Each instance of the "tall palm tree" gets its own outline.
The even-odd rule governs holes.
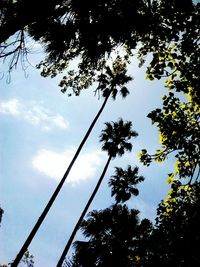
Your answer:
[[[125,152],[126,151],[131,151],[132,149],[132,145],[129,141],[132,137],[136,137],[138,134],[134,131],[131,129],[132,125],[132,122],[128,121],[129,122],[123,122],[123,120],[119,118],[119,122],[105,123],[106,127],[102,132],[100,136],[100,140],[103,144],[102,146],[102,150],[107,152],[109,156],[105,166],[101,175],[92,194],[89,199],[76,225],[75,226],[69,239],[57,264],[57,267],[61,267],[69,250],[69,249],[85,215],[87,213],[88,209],[92,202],[99,188],[104,177],[111,160],[117,156],[122,156]]]
[[[11,265],[13,267],[17,267],[19,263],[35,235],[45,218],[50,209],[59,193],[73,166],[82,149],[90,134],[102,112],[110,96],[115,100],[118,90],[124,99],[129,93],[128,89],[124,85],[133,79],[125,73],[127,72],[126,63],[118,56],[114,62],[113,61],[112,69],[106,65],[105,69],[106,69],[105,73],[101,73],[97,78],[99,84],[96,90],[101,92],[103,97],[104,97],[104,101],[100,109],[91,124],[80,144],[64,175],[51,197],[49,201],[41,214],[29,235],[20,250],[15,259]]]

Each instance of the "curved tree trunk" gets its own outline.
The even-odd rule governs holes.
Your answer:
[[[11,267],[17,267],[24,254],[27,250],[31,242],[39,228],[46,216],[55,200],[61,189],[69,173],[77,158],[78,157],[81,150],[88,138],[95,124],[102,112],[107,102],[112,90],[110,90],[110,92],[106,97],[99,111],[95,117],[84,137],[77,150],[64,175],[54,192],[49,201],[38,220],[37,221],[31,232],[23,245],[15,259],[11,265]]]
[[[57,267],[62,267],[62,265],[69,250],[75,236],[80,226],[82,221],[83,221],[84,217],[86,214],[98,190],[105,175],[109,165],[112,158],[112,156],[111,155],[108,159],[103,171],[92,194],[89,199],[78,221],[74,228],[74,229],[68,241],[60,258],[56,266]]]

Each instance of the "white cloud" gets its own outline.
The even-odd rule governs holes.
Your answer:
[[[0,113],[7,114],[9,114],[15,116],[19,115],[20,111],[19,113],[19,101],[16,99],[12,99],[12,100],[5,102],[0,102]]]
[[[69,123],[65,120],[63,116],[59,114],[53,115],[49,110],[38,104],[34,102],[27,102],[25,103],[17,99],[12,99],[4,102],[0,102],[0,113],[5,114],[11,115],[13,116],[24,120],[31,124],[40,126],[44,130],[49,130],[53,127],[57,127],[64,130],[68,128],[69,127]]]
[[[75,153],[75,149],[71,148],[72,149],[68,149],[61,153],[45,149],[39,150],[32,160],[32,164],[35,169],[49,177],[57,181],[60,181],[64,174],[71,160]],[[67,178],[66,182],[74,185],[89,179],[95,175],[98,167],[102,164],[105,158],[105,153],[101,152],[97,150],[93,150],[93,151],[85,153],[80,154],[70,173],[68,178]]]

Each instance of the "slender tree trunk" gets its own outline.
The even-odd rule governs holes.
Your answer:
[[[105,99],[99,111],[95,117],[78,148],[73,158],[66,171],[64,175],[54,192],[49,201],[38,220],[37,221],[31,232],[23,245],[15,259],[11,265],[11,267],[17,267],[19,263],[31,242],[39,228],[46,216],[55,200],[61,189],[71,169],[77,158],[78,157],[81,150],[88,138],[95,124],[102,112],[106,104],[111,93],[111,89],[110,92]]]
[[[103,171],[92,194],[89,199],[78,221],[74,228],[74,229],[68,241],[60,258],[56,266],[57,267],[62,267],[62,265],[69,250],[75,236],[80,226],[82,221],[83,221],[84,217],[86,214],[98,190],[105,175],[109,165],[112,158],[112,156],[111,155],[108,159]]]

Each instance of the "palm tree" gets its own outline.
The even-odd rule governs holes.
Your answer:
[[[129,82],[132,78],[126,74],[127,70],[126,67],[126,63],[122,61],[121,57],[117,57],[112,66],[112,71],[109,66],[105,67],[106,71],[105,73],[101,73],[97,78],[99,84],[96,90],[101,92],[103,97],[104,97],[104,101],[100,109],[91,124],[77,150],[64,175],[51,197],[49,201],[43,211],[23,245],[20,250],[15,259],[11,265],[13,267],[17,267],[25,252],[27,251],[30,244],[35,235],[45,218],[50,209],[59,193],[73,166],[83,147],[102,112],[110,96],[115,100],[118,90],[124,99],[129,93],[128,89],[124,85]]]
[[[139,216],[138,218],[139,211],[134,209],[130,209],[125,205],[117,204],[119,205],[113,205],[110,207],[99,211],[95,210],[89,213],[88,219],[83,221],[81,225],[81,229],[85,237],[90,239],[87,241],[76,241],[74,245],[75,247],[75,255],[72,259],[72,266],[86,267],[90,267],[97,266],[102,267],[118,266],[129,267],[136,266],[133,264],[134,260],[133,253],[132,249],[134,245],[133,239],[136,235],[139,222]]]
[[[137,196],[139,192],[135,185],[144,180],[144,177],[138,175],[138,167],[132,167],[129,165],[126,170],[116,167],[115,170],[115,175],[111,176],[109,183],[111,190],[111,197],[115,197],[116,203],[110,207],[100,211],[94,210],[88,214],[88,218],[81,223],[81,229],[85,237],[90,239],[87,241],[77,241],[74,243],[75,251],[71,259],[66,261],[64,266],[69,267],[91,267],[96,266],[100,267],[121,266],[127,267],[138,266],[140,258],[146,253],[146,247],[149,239],[149,235],[152,230],[152,225],[149,220],[144,219],[140,222],[138,217],[139,211],[134,209],[130,209],[125,205],[119,204],[119,202],[125,203],[133,196]]]
[[[102,150],[107,152],[109,156],[105,166],[101,175],[92,194],[89,199],[70,237],[58,262],[56,267],[61,267],[69,250],[69,249],[85,215],[87,213],[88,209],[92,202],[99,188],[107,170],[111,160],[117,156],[122,156],[125,152],[126,151],[131,151],[132,149],[132,145],[129,141],[132,137],[136,137],[138,135],[135,131],[131,130],[132,124],[133,123],[129,121],[127,122],[123,122],[123,120],[119,118],[119,122],[105,123],[106,127],[102,132],[100,136],[100,140],[103,144],[102,146]]]
[[[121,202],[123,203],[130,199],[132,195],[136,196],[139,194],[139,190],[136,187],[137,184],[143,181],[144,181],[144,177],[138,175],[138,167],[136,167],[132,168],[129,164],[126,171],[121,168],[117,167],[115,169],[115,175],[114,175],[110,178],[109,185],[111,188],[111,196],[115,196],[116,204],[120,203]]]

